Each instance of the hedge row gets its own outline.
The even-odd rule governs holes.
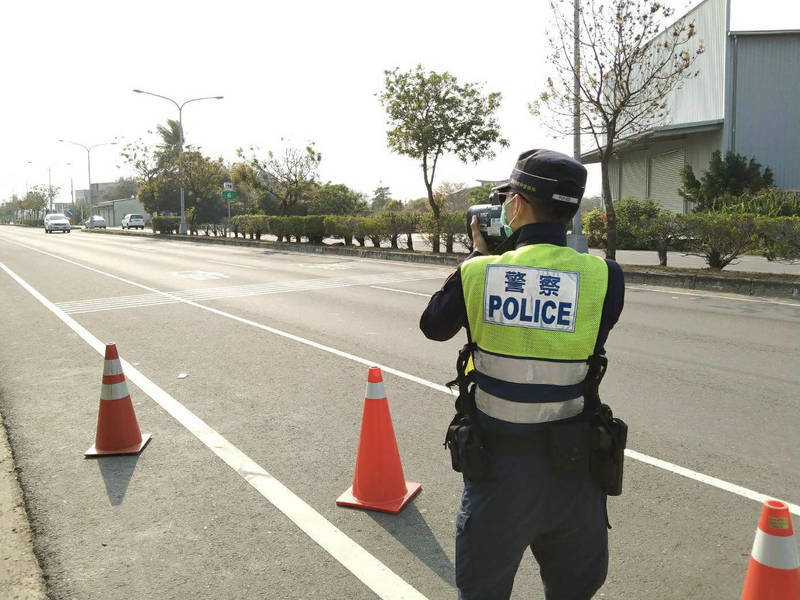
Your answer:
[[[453,251],[454,242],[466,237],[466,220],[463,214],[441,214],[438,228],[431,214],[387,213],[374,216],[352,216],[330,215],[292,216],[241,215],[231,218],[228,229],[237,237],[259,239],[266,234],[275,235],[279,241],[300,242],[304,239],[313,244],[320,244],[324,238],[342,239],[347,247],[357,243],[364,247],[368,238],[375,248],[387,242],[391,248],[399,248],[400,241],[404,235],[406,247],[413,250],[412,233],[420,232],[431,238],[438,235],[448,253]]]
[[[715,269],[722,269],[743,253],[756,253],[764,255],[768,260],[789,261],[800,260],[800,217],[773,217],[742,213],[697,213],[682,215],[673,214],[660,208],[650,200],[625,199],[616,204],[618,249],[630,249],[651,250],[658,252],[660,264],[666,266],[668,251],[673,250],[704,257],[709,267]],[[605,244],[606,218],[602,209],[596,209],[583,215],[583,224],[590,246],[604,248]]]

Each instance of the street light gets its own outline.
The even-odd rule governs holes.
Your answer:
[[[93,202],[92,197],[91,174],[91,166],[90,153],[93,148],[106,145],[116,145],[116,141],[96,144],[89,146],[76,142],[62,139],[59,139],[58,142],[71,144],[82,147],[87,153],[88,181],[88,190],[90,207],[90,211],[88,228],[93,228]]]
[[[180,104],[174,99],[158,94],[137,89],[132,90],[136,93],[150,95],[172,102],[178,108],[179,114],[179,154],[178,158],[180,189],[180,217],[179,234],[185,235],[187,231],[185,217],[185,212],[184,191],[182,175],[182,153],[184,141],[182,122],[182,110],[185,105],[189,103],[204,100],[220,100],[224,98],[223,96],[214,96],[194,98],[187,100]]]

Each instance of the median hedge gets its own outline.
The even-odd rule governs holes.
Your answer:
[[[736,212],[704,212],[688,214],[673,214],[659,207],[651,200],[624,199],[615,204],[619,245],[618,249],[654,250],[658,253],[660,265],[667,266],[667,251],[672,250],[700,256],[704,258],[710,269],[722,269],[744,253],[756,253],[765,256],[768,260],[787,261],[800,260],[800,216],[773,216]],[[602,209],[596,209],[583,215],[583,224],[590,246],[605,248],[605,216]]]
[[[267,234],[276,236],[278,241],[299,243],[305,241],[314,244],[321,244],[324,238],[340,239],[345,246],[365,245],[368,239],[375,248],[387,245],[398,250],[401,236],[405,235],[407,249],[413,250],[410,234],[419,232],[429,236],[439,235],[448,253],[453,251],[454,242],[467,237],[464,214],[441,214],[438,229],[430,214],[421,215],[388,212],[369,216],[336,215],[284,216],[250,215],[239,215],[231,218],[228,227],[235,237],[258,239]]]
[[[699,213],[676,215],[662,209],[652,202],[627,199],[617,204],[619,238],[626,248],[657,251],[660,264],[666,266],[668,250],[673,250],[703,256],[711,269],[722,269],[744,252],[762,254],[770,260],[791,261],[800,260],[800,217],[776,217],[739,213]],[[456,241],[468,246],[465,216],[461,213],[442,213],[437,224],[430,213],[417,214],[388,212],[369,216],[335,215],[288,216],[240,215],[231,218],[227,226],[201,225],[206,234],[225,235],[230,232],[237,237],[259,240],[268,233],[283,242],[321,244],[324,238],[340,240],[344,246],[365,245],[368,239],[374,247],[399,248],[402,236],[406,237],[405,248],[413,252],[411,233],[422,233],[430,242],[438,235],[446,252],[452,253]],[[584,228],[591,247],[605,247],[605,217],[601,208],[584,214]],[[165,234],[178,233],[179,217],[153,217],[153,231]]]

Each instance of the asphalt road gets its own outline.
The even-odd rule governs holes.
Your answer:
[[[453,403],[437,384],[450,380],[461,337],[442,344],[426,341],[417,328],[419,315],[448,272],[437,267],[159,240],[140,236],[46,235],[41,230],[1,227],[0,242],[0,403],[30,514],[36,549],[54,598],[395,598],[404,597],[455,598],[453,532],[461,485],[441,445]],[[629,449],[642,454],[626,460],[625,494],[609,500],[611,564],[601,598],[731,598],[739,595],[761,506],[747,490],[800,504],[798,413],[800,303],[629,286],[625,311],[607,346],[611,364],[601,394],[630,425]],[[352,481],[367,371],[368,363],[384,364],[384,379],[406,477],[423,484],[422,493],[398,516],[338,508],[334,502]],[[85,460],[82,454],[93,441],[103,362],[91,341],[114,341],[130,366],[129,387],[141,429],[154,437],[141,456]],[[514,598],[542,598],[535,562],[527,556],[517,576]],[[648,456],[668,463],[653,467]],[[698,474],[676,474],[681,466]],[[721,480],[713,486],[702,475]]]

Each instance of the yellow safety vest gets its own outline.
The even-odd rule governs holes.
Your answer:
[[[526,425],[547,423],[576,416],[584,410],[583,383],[588,370],[587,358],[594,353],[608,281],[607,264],[602,258],[577,252],[570,248],[549,244],[532,244],[499,255],[475,257],[460,266],[464,298],[472,341],[478,346],[473,355],[477,387],[475,399],[481,420],[503,428],[504,424]]]

